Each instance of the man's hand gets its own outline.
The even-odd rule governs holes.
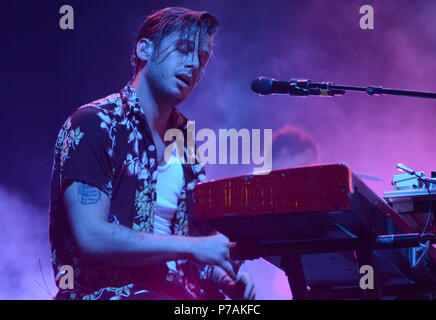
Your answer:
[[[193,241],[193,246],[192,255],[194,259],[201,263],[215,265],[221,267],[228,274],[233,278],[236,278],[236,274],[234,270],[234,267],[230,258],[230,254],[229,250],[231,243],[227,237],[218,233],[211,236],[200,237],[196,237],[190,238],[190,241]]]
[[[247,273],[239,272],[235,278],[232,278],[226,271],[219,267],[215,266],[211,276],[211,280],[218,285],[218,286],[227,296],[233,300],[255,300],[255,289],[250,277]]]

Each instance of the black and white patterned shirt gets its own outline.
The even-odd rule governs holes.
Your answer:
[[[59,289],[57,299],[117,299],[128,298],[135,294],[155,291],[183,298],[202,298],[205,291],[200,287],[206,282],[200,280],[208,266],[201,266],[191,261],[179,261],[176,275],[170,272],[164,263],[145,267],[117,267],[95,262],[81,261],[71,230],[62,197],[65,186],[74,180],[97,188],[110,197],[111,203],[108,221],[115,224],[119,224],[141,232],[153,233],[153,222],[156,205],[157,155],[151,132],[141,108],[134,87],[128,83],[120,92],[82,106],[68,118],[60,131],[56,142],[51,184],[50,205],[50,238],[52,254],[52,263],[58,287],[62,276],[61,267],[68,264],[74,269],[74,289]],[[196,161],[192,161],[182,164],[184,176],[183,187],[171,224],[172,233],[178,235],[187,235],[191,233],[191,218],[187,197],[198,182],[205,180],[204,165]],[[185,136],[185,141],[195,141],[187,139],[187,119],[174,108],[170,118],[169,128],[181,129]],[[185,145],[185,158],[195,153],[195,145]]]

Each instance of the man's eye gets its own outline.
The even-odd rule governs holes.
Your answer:
[[[182,53],[187,53],[188,52],[188,48],[185,46],[180,46],[178,47],[178,51],[180,51]]]
[[[183,43],[179,45],[177,49],[182,53],[188,53],[192,51],[193,51],[193,47],[191,46],[187,43]]]

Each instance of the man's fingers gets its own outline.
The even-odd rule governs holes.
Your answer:
[[[244,288],[243,299],[251,300],[254,299],[254,294],[255,296],[254,289],[254,285],[251,280],[249,276],[246,274],[239,274],[238,277],[238,282],[240,282],[243,284]]]
[[[252,296],[254,295],[254,285],[252,283],[248,283],[250,284],[246,285],[244,292],[244,299],[252,300]]]
[[[233,269],[233,267],[231,263],[227,260],[224,260],[220,265],[229,276],[233,279],[237,278],[236,277],[236,275]]]
[[[253,289],[250,295],[250,299],[249,297],[250,300],[255,300],[255,290],[253,286]]]
[[[240,268],[243,262],[238,260],[230,260],[232,264],[233,268],[233,270],[234,270],[237,275],[238,273]]]
[[[230,289],[231,288],[232,288],[236,285],[235,281],[229,276],[227,274],[224,278],[223,282],[222,282],[226,287]]]
[[[231,261],[230,255],[230,251],[227,249],[224,253],[224,258],[229,261]]]

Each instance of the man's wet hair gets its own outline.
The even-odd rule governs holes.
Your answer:
[[[185,39],[194,33],[199,34],[199,46],[202,46],[208,36],[213,36],[218,30],[218,21],[211,13],[204,11],[195,11],[180,7],[168,7],[155,12],[147,17],[144,21],[137,34],[131,58],[131,62],[134,67],[134,75],[142,67],[143,63],[138,57],[136,53],[136,48],[137,44],[142,38],[146,38],[152,41],[154,45],[153,59],[158,58],[160,45],[163,38],[175,32],[179,32],[180,39]]]

